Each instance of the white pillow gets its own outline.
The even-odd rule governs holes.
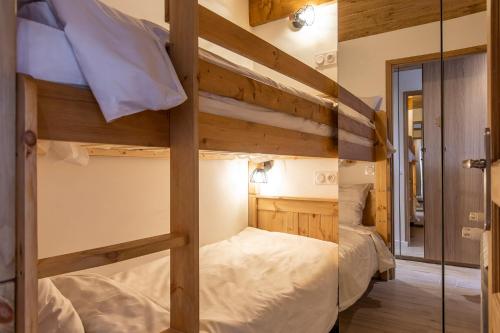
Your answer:
[[[17,72],[29,75],[37,79],[67,84],[88,85],[77,63],[72,49],[63,31],[41,23],[21,18],[17,18]]]
[[[76,311],[69,300],[63,296],[51,281],[50,279],[43,279],[38,281],[38,332],[49,333],[63,333],[70,332],[74,333],[85,332],[83,325]]]
[[[107,121],[111,121],[120,117],[146,110],[158,110],[169,109],[178,105],[185,101],[186,97],[164,45],[152,30],[150,25],[122,13],[109,7],[97,0],[49,0],[50,6],[54,9],[59,20],[64,26],[65,33],[72,46],[80,67],[102,110]]]
[[[70,300],[80,316],[87,333],[111,333],[134,332],[162,332],[169,328],[170,322],[170,312],[142,294],[126,286],[107,277],[97,274],[71,274],[73,275],[58,276],[51,279],[64,296]]]
[[[361,100],[371,108],[375,111],[379,111],[380,110],[383,98],[379,96],[373,96],[371,97],[360,97]]]
[[[366,200],[369,192],[372,187],[372,184],[356,184],[354,185],[339,185],[339,220],[340,224],[356,226],[357,225],[362,225],[363,213],[366,204]]]

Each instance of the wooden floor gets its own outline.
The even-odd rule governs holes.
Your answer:
[[[415,332],[441,332],[441,269],[440,265],[398,260],[395,280],[387,282],[378,281],[373,283],[366,295],[353,306],[340,314],[340,333],[348,333],[380,332],[387,333]],[[453,332],[476,333],[480,331],[480,273],[478,269],[453,267],[447,266],[446,271],[446,332]]]

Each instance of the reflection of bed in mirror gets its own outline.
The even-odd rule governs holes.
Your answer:
[[[341,205],[339,215],[340,222],[339,227],[339,307],[340,311],[346,310],[362,297],[367,290],[373,278],[379,278],[388,274],[388,271],[394,268],[394,257],[380,235],[376,232],[376,196],[371,184],[349,185],[344,189],[340,185],[340,201],[348,201]],[[360,223],[352,223],[353,210],[361,210]],[[366,191],[366,195],[362,194],[355,198],[346,192],[353,192]],[[360,199],[356,206],[347,203]]]

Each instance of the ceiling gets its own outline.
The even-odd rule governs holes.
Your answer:
[[[439,21],[441,16],[440,5],[440,1],[436,0],[338,0],[339,20],[339,41],[344,41],[401,29],[433,22]],[[444,16],[445,20],[467,15],[486,10],[486,0],[444,0]]]

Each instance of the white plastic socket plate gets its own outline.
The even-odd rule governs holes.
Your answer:
[[[334,171],[315,171],[314,174],[314,184],[317,185],[332,185],[337,184],[337,173]]]

